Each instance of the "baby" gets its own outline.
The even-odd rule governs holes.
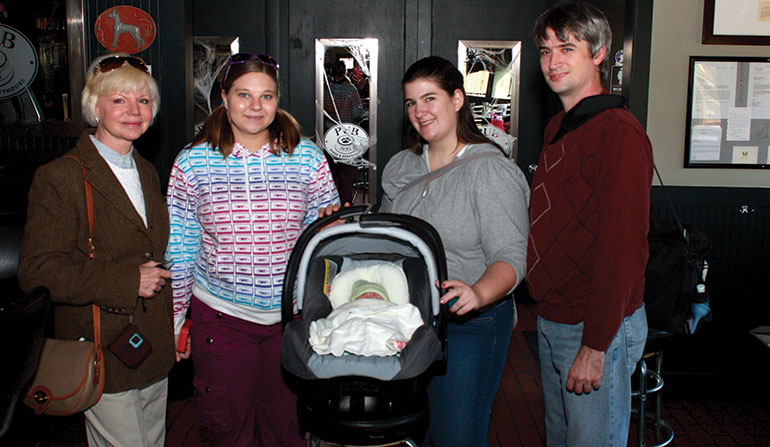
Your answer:
[[[387,293],[384,288],[384,287],[379,284],[367,281],[362,279],[363,280],[357,280],[354,284],[351,292],[352,300],[365,299],[375,299],[389,301],[387,298]]]
[[[408,286],[403,270],[392,263],[384,262],[362,267],[346,270],[338,274],[333,280],[329,297],[333,310],[327,317],[311,322],[309,342],[317,354],[332,354],[338,357],[347,353],[368,356],[385,356],[397,354],[404,348],[414,332],[423,322],[418,309],[409,302]]]

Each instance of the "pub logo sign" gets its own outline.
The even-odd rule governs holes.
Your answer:
[[[10,99],[22,93],[30,86],[34,79],[38,68],[37,52],[29,39],[16,29],[7,25],[0,24],[0,101]]]

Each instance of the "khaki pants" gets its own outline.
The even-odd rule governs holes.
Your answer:
[[[168,390],[168,377],[141,388],[115,393],[104,393],[97,404],[85,412],[85,419],[87,438],[89,447],[163,447],[165,443],[167,398]]]

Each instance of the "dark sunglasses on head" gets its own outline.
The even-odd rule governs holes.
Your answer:
[[[110,56],[100,61],[95,68],[94,73],[106,73],[115,69],[122,67],[125,63],[146,73],[149,74],[149,70],[143,61],[139,58],[131,56]]]
[[[229,70],[232,66],[248,62],[253,60],[270,67],[278,71],[279,65],[277,61],[271,56],[265,54],[243,53],[237,53],[230,56],[228,63],[227,71],[225,74],[225,80],[229,74]]]

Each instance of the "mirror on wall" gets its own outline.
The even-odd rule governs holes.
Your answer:
[[[476,123],[483,133],[499,144],[511,159],[515,159],[517,155],[521,41],[491,41],[461,40],[458,44],[458,67],[465,79],[465,89]]]
[[[315,66],[315,118],[316,143],[326,152],[343,203],[347,201],[353,204],[369,203],[376,201],[376,168],[377,114],[377,81],[378,39],[333,39],[316,39]]]

